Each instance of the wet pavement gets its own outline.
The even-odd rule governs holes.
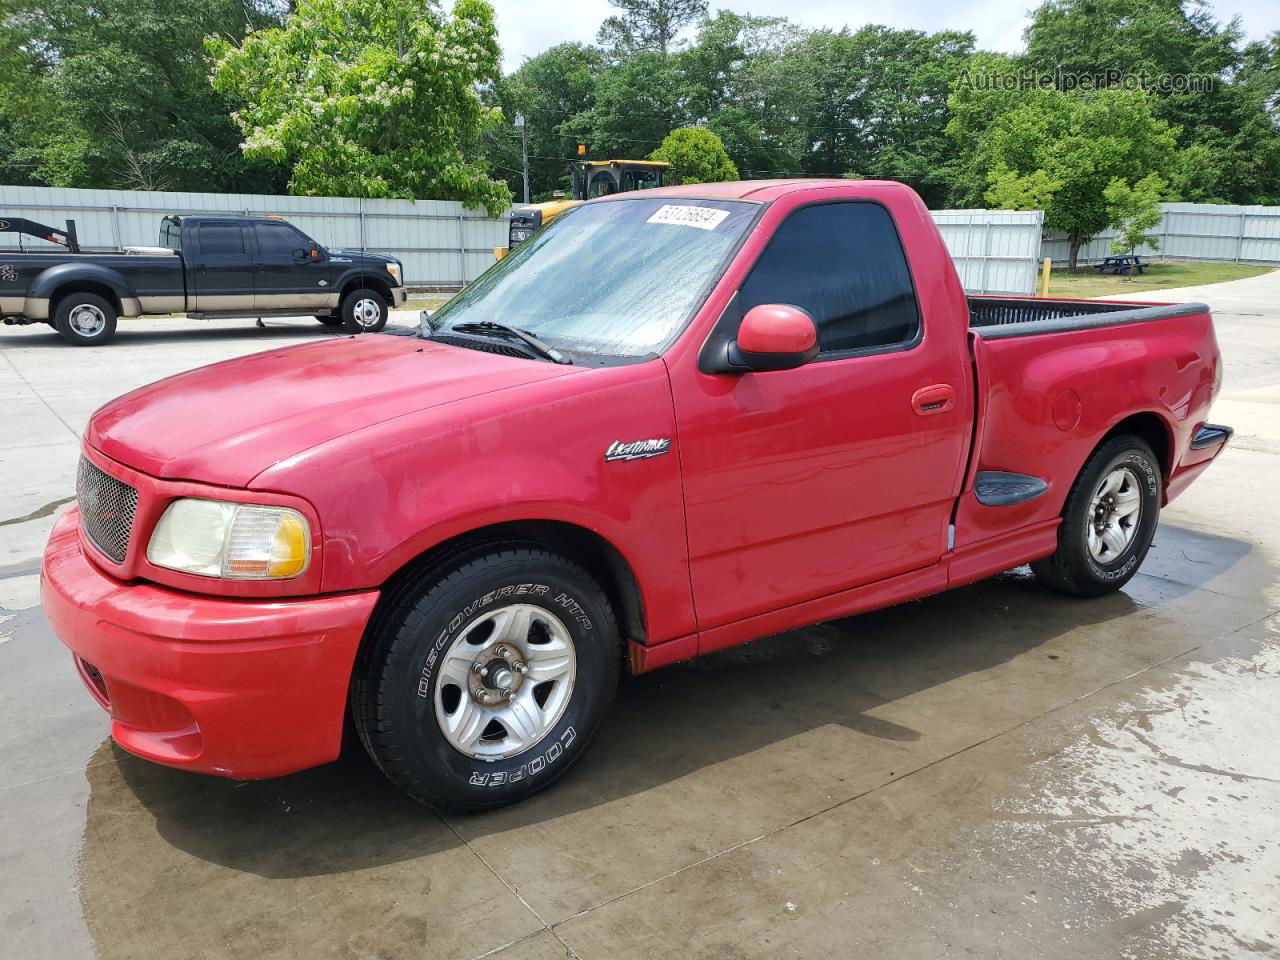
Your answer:
[[[1280,957],[1280,493],[1280,272],[1192,292],[1216,307],[1228,381],[1214,418],[1237,427],[1237,443],[1164,515],[1151,556],[1124,592],[1087,602],[1045,592],[1022,570],[919,602],[758,641],[742,648],[626,681],[604,732],[584,761],[554,789],[525,804],[485,816],[443,819],[401,798],[355,749],[336,764],[278,780],[241,784],[166,770],[120,753],[36,605],[34,566],[59,502],[72,492],[77,434],[94,407],[125,388],[196,364],[316,335],[313,327],[176,336],[160,330],[104,350],[71,350],[33,328],[0,332],[0,393],[9,416],[0,425],[0,765],[0,958],[449,958],[800,957]]]

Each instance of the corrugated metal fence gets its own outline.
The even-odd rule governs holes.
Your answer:
[[[325,246],[364,249],[394,256],[404,263],[406,280],[410,286],[457,287],[472,280],[493,263],[493,246],[506,245],[506,220],[487,217],[482,210],[466,210],[460,202],[429,200],[386,200],[169,192],[149,192],[0,186],[0,216],[20,216],[57,227],[74,218],[82,247],[88,250],[157,244],[161,216],[168,214],[279,214]],[[0,250],[17,247],[16,234],[0,234]],[[32,248],[53,246],[26,238],[22,242]]]
[[[54,226],[75,218],[81,245],[88,250],[104,250],[129,245],[155,245],[161,217],[166,214],[232,213],[249,215],[274,214],[283,216],[325,246],[365,249],[395,256],[405,264],[406,281],[412,286],[456,287],[475,278],[493,262],[492,247],[506,245],[506,218],[495,219],[451,201],[367,200],[361,199],[166,192],[151,192],[0,186],[0,216],[21,216]],[[1042,226],[1041,212],[948,210],[933,212],[967,290],[974,293],[1034,293]],[[16,234],[0,234],[0,250],[17,246]],[[52,245],[24,239],[33,248]]]
[[[933,211],[932,215],[954,260],[965,289],[971,293],[1028,295],[1035,292],[1043,229],[1043,213],[1039,211],[999,211],[975,209]]]
[[[1159,251],[1143,246],[1136,251],[1142,256],[1184,260],[1225,261],[1267,264],[1280,263],[1280,206],[1245,206],[1193,203],[1166,203],[1161,205],[1164,213],[1160,223],[1151,232],[1160,242]],[[1080,261],[1098,260],[1113,255],[1110,244],[1117,232],[1113,230],[1099,235],[1080,249]],[[1055,262],[1067,262],[1069,249],[1065,236],[1049,232],[1044,239],[1044,255],[1052,257]]]

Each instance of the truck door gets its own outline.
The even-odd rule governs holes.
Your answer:
[[[247,313],[253,310],[253,261],[249,254],[243,226],[238,220],[218,220],[194,221],[195,245],[184,240],[183,252],[194,287],[194,303],[191,309],[198,311],[214,311],[243,310]]]
[[[730,310],[770,303],[794,304],[808,310],[819,327],[821,353],[816,361],[795,370],[673,379],[685,483],[691,573],[700,630],[931,565],[942,555],[973,416],[962,330],[928,329],[894,222],[885,207],[870,201],[841,201],[798,207],[783,220],[745,279]]]
[[[330,289],[331,266],[325,252],[307,236],[289,224],[281,221],[260,221],[253,224],[256,247],[255,306],[261,310],[295,309],[302,313],[335,308],[337,304],[337,292]],[[318,250],[318,256],[311,256],[312,249]]]

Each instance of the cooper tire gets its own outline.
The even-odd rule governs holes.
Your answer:
[[[1121,435],[1106,442],[1092,454],[1073,485],[1065,503],[1056,553],[1030,564],[1039,581],[1058,591],[1093,598],[1119,589],[1135,575],[1149,550],[1157,526],[1162,496],[1162,476],[1158,460],[1149,445],[1137,436]],[[1123,514],[1136,504],[1136,517],[1128,527],[1124,522],[1135,514]]]
[[[117,322],[117,313],[113,305],[103,297],[90,293],[72,293],[63,297],[58,303],[54,313],[53,326],[65,341],[76,346],[96,346],[109,342],[115,334]]]
[[[363,288],[352,292],[343,299],[340,310],[341,322],[347,332],[356,334],[380,332],[385,326],[389,316],[387,301],[375,290]]]
[[[597,733],[615,693],[621,669],[622,646],[611,605],[598,583],[576,563],[540,547],[523,544],[490,545],[460,556],[389,596],[386,611],[375,618],[353,678],[351,700],[354,726],[370,756],[387,777],[411,797],[441,811],[478,812],[520,801],[550,786],[581,757]],[[479,689],[486,702],[482,707],[466,688],[467,664],[492,664],[495,639],[510,648],[491,624],[516,622],[526,613],[532,620],[523,653],[526,669],[537,660],[542,630],[550,637],[561,627],[571,642],[574,665],[570,686],[553,718],[554,682],[541,680],[540,668],[532,669],[507,703],[502,701],[497,690]],[[493,720],[508,703],[526,702],[551,682],[536,722],[527,724],[542,733],[509,755],[500,755],[510,735],[504,721]],[[465,709],[479,710],[484,721],[477,741],[464,752],[448,726]]]

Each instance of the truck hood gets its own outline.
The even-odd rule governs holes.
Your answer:
[[[269,351],[207,366],[142,387],[103,406],[90,420],[86,441],[109,457],[151,476],[241,487],[278,461],[319,444],[399,416],[538,381],[572,374],[582,369],[447,346],[407,336],[367,335]]]

